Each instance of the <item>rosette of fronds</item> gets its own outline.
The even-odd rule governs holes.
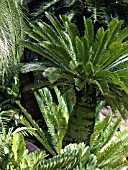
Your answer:
[[[12,75],[12,71],[15,72],[13,69],[13,65],[19,63],[20,60],[22,55],[23,49],[23,48],[18,46],[17,43],[19,40],[24,38],[24,32],[23,34],[24,26],[23,15],[18,5],[15,0],[1,0],[0,5],[0,84],[5,85],[9,84],[10,79]]]
[[[127,85],[128,85],[127,79],[128,73],[128,41],[124,42],[128,36],[128,26],[121,31],[122,22],[115,18],[111,21],[109,25],[107,31],[102,27],[98,29],[96,35],[94,35],[94,27],[90,18],[86,19],[84,16],[84,22],[85,30],[83,38],[81,36],[78,29],[76,25],[66,18],[60,16],[62,23],[59,22],[59,21],[54,15],[46,13],[46,16],[52,24],[54,26],[51,26],[42,21],[30,23],[32,29],[28,30],[27,34],[38,42],[35,43],[27,41],[19,41],[23,46],[38,53],[49,60],[56,65],[52,67],[43,63],[47,67],[42,68],[43,76],[47,78],[51,84],[55,84],[59,83],[62,84],[66,83],[75,86],[77,91],[81,90],[85,91],[86,95],[82,94],[86,99],[91,92],[94,98],[96,99],[98,95],[104,97],[112,107],[117,109],[124,115],[128,109],[127,105],[128,91]],[[96,95],[94,96],[94,91],[96,91]],[[36,69],[41,72],[41,69]]]

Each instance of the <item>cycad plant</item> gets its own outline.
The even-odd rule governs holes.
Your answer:
[[[55,88],[55,92],[57,96],[57,99],[59,104],[56,104],[53,100],[52,96],[50,92],[47,88],[41,89],[39,91],[35,92],[35,94],[40,110],[42,113],[42,120],[44,119],[47,126],[47,130],[42,126],[44,126],[43,121],[42,123],[40,119],[40,124],[33,119],[31,115],[27,112],[27,110],[22,107],[19,101],[17,101],[17,103],[23,112],[25,116],[26,117],[21,116],[20,118],[20,122],[28,128],[31,132],[37,139],[47,150],[51,155],[55,155],[56,153],[60,153],[60,151],[62,148],[62,142],[67,130],[69,117],[69,113],[71,112],[72,108],[71,103],[66,96],[64,100],[64,98],[60,93],[57,88],[56,86]],[[66,104],[68,100],[70,103]]]
[[[68,90],[70,89],[75,95],[73,102],[75,106],[74,107],[72,114],[70,114],[69,123],[67,134],[65,138],[65,143],[76,142],[80,142],[85,141],[89,144],[90,136],[93,132],[95,121],[95,110],[97,101],[102,98],[105,98],[110,105],[111,105],[113,109],[118,109],[124,116],[128,107],[127,103],[128,95],[128,78],[127,80],[128,72],[128,59],[127,55],[128,51],[128,45],[127,41],[123,42],[128,36],[128,27],[121,30],[122,21],[118,21],[115,17],[109,25],[107,30],[104,30],[101,26],[98,30],[95,36],[94,33],[94,28],[91,19],[86,19],[84,16],[84,23],[85,29],[83,38],[81,37],[76,25],[69,20],[68,17],[60,16],[61,22],[57,19],[54,15],[46,13],[46,16],[52,24],[52,26],[47,24],[42,21],[30,23],[32,29],[28,30],[27,34],[37,42],[21,41],[20,44],[38,53],[44,57],[45,57],[52,62],[43,63],[39,69],[38,68],[34,69],[42,72],[44,77],[49,81],[48,86],[57,85],[59,84],[60,87],[64,86]],[[29,69],[31,70],[29,65]]]

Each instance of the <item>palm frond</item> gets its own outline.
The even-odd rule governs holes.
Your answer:
[[[61,150],[60,154],[52,158],[45,160],[45,159],[40,163],[39,168],[45,170],[56,170],[62,168],[60,169],[79,170],[90,169],[95,170],[97,161],[96,162],[96,157],[92,154],[90,153],[89,148],[90,147],[85,147],[84,143],[79,143],[81,144],[71,144],[67,146],[63,149]]]
[[[114,138],[114,139],[111,140],[109,145],[107,146],[102,150],[98,153],[97,152],[97,156],[99,167],[106,167],[107,165],[112,168],[114,169],[115,167],[115,169],[126,164],[128,164],[128,160],[127,162],[126,158],[128,154],[127,145],[128,138],[127,133],[127,131],[125,130],[121,132],[118,132]]]
[[[23,108],[19,101],[16,101],[16,102],[21,109],[27,119],[23,119],[25,118],[21,117],[21,122],[27,127],[28,127],[31,132],[31,134],[32,132],[34,136],[35,134],[35,136],[40,142],[41,143],[42,143],[47,150],[53,155],[55,155],[55,152],[54,151],[50,145],[47,138],[46,139],[46,135],[45,133],[39,126],[35,121],[36,120],[33,120],[31,116],[27,111],[25,108]],[[36,133],[33,129],[33,128],[36,129]]]
[[[58,154],[62,148],[62,142],[67,130],[68,122],[69,118],[69,114],[68,111],[67,106],[64,99],[58,90],[57,87],[54,88],[58,101],[59,104],[57,105],[54,103],[50,92],[47,88],[41,89],[37,92],[35,92],[35,95],[41,111],[47,125],[48,129],[48,130],[55,141],[56,141],[57,149]]]
[[[18,46],[17,44],[19,40],[24,38],[24,26],[23,15],[17,3],[13,0],[1,0],[0,7],[0,48],[0,84],[4,85],[5,84],[7,83],[8,85],[10,78],[10,66],[14,65],[12,64],[17,64],[20,60],[22,55],[23,49],[23,48]]]
[[[128,161],[126,160],[127,154],[128,156],[127,145],[127,139],[128,141],[127,134],[127,130],[125,130],[121,132],[117,132],[117,128],[119,127],[122,120],[122,118],[121,117],[117,117],[112,120],[113,118],[113,114],[111,113],[112,114],[108,114],[102,122],[97,122],[95,125],[94,132],[91,137],[90,145],[92,153],[96,154],[97,158],[97,164],[99,169],[105,169],[103,168],[113,169],[117,169],[127,165],[128,163]]]

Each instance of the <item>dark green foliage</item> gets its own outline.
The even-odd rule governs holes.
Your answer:
[[[45,77],[47,77],[50,83],[60,82],[69,84],[69,82],[77,87],[77,90],[90,89],[97,89],[96,92],[98,94],[102,94],[113,108],[118,108],[122,114],[125,114],[125,109],[128,109],[126,104],[128,91],[127,86],[127,58],[128,46],[127,42],[123,43],[123,40],[127,38],[128,36],[126,32],[127,28],[121,30],[122,21],[118,21],[115,17],[109,25],[106,31],[101,27],[97,32],[96,37],[94,37],[94,30],[93,25],[91,19],[84,18],[85,32],[84,37],[80,37],[79,32],[77,28],[74,23],[71,23],[68,19],[64,20],[62,16],[63,26],[55,16],[47,13],[46,16],[50,20],[54,27],[50,26],[43,22],[35,22],[30,25],[34,28],[26,33],[33,38],[39,42],[35,44],[35,43],[24,41],[19,42],[26,47],[40,54],[59,66],[53,67],[49,67],[46,69],[42,70]],[[63,77],[63,82],[60,81]]]
[[[40,71],[46,79],[50,86],[59,85],[63,86],[72,87],[73,91],[75,92],[76,100],[71,117],[69,118],[69,122],[68,129],[66,135],[64,139],[64,146],[72,142],[79,143],[85,141],[89,144],[90,137],[93,132],[95,121],[95,109],[98,97],[105,98],[109,104],[114,109],[118,109],[124,118],[127,113],[128,108],[127,101],[128,97],[127,78],[128,62],[127,57],[128,49],[128,45],[127,40],[124,44],[124,40],[128,37],[127,31],[127,27],[121,30],[122,21],[118,21],[115,17],[109,24],[107,30],[104,30],[101,26],[98,30],[95,36],[92,20],[84,17],[84,24],[85,28],[84,35],[82,38],[77,27],[74,23],[72,23],[68,17],[60,16],[61,22],[52,14],[46,13],[46,16],[52,24],[52,26],[42,21],[30,23],[33,29],[28,30],[27,34],[37,42],[33,43],[29,41],[20,41],[20,44],[31,50],[36,52],[50,61],[55,65],[53,66],[42,62],[46,67],[42,66],[36,69],[36,71]],[[43,86],[47,85],[49,86],[46,82]]]

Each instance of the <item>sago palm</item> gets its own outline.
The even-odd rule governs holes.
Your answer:
[[[124,116],[128,107],[127,103],[128,99],[128,59],[127,55],[128,51],[128,42],[123,42],[128,36],[128,27],[121,30],[122,21],[118,21],[115,17],[109,25],[107,30],[101,27],[94,36],[94,28],[91,19],[86,19],[84,16],[84,22],[85,30],[84,35],[85,36],[81,37],[76,25],[70,21],[65,17],[60,16],[61,22],[57,19],[54,15],[46,13],[47,18],[49,19],[53,26],[49,25],[42,21],[30,23],[32,29],[28,30],[27,34],[38,42],[34,43],[27,41],[21,41],[20,44],[38,53],[44,57],[45,57],[52,62],[42,63],[39,69],[29,65],[28,71],[36,70],[38,71],[42,71],[44,78],[45,76],[52,85],[65,85],[65,87],[71,89],[75,94],[75,99],[73,99],[74,105],[75,103],[74,109],[69,119],[69,124],[66,137],[65,138],[65,143],[78,142],[85,141],[89,144],[90,136],[93,132],[95,120],[95,110],[96,104],[98,99],[102,97],[106,99],[113,109],[118,109]],[[27,70],[27,66],[25,69]]]

